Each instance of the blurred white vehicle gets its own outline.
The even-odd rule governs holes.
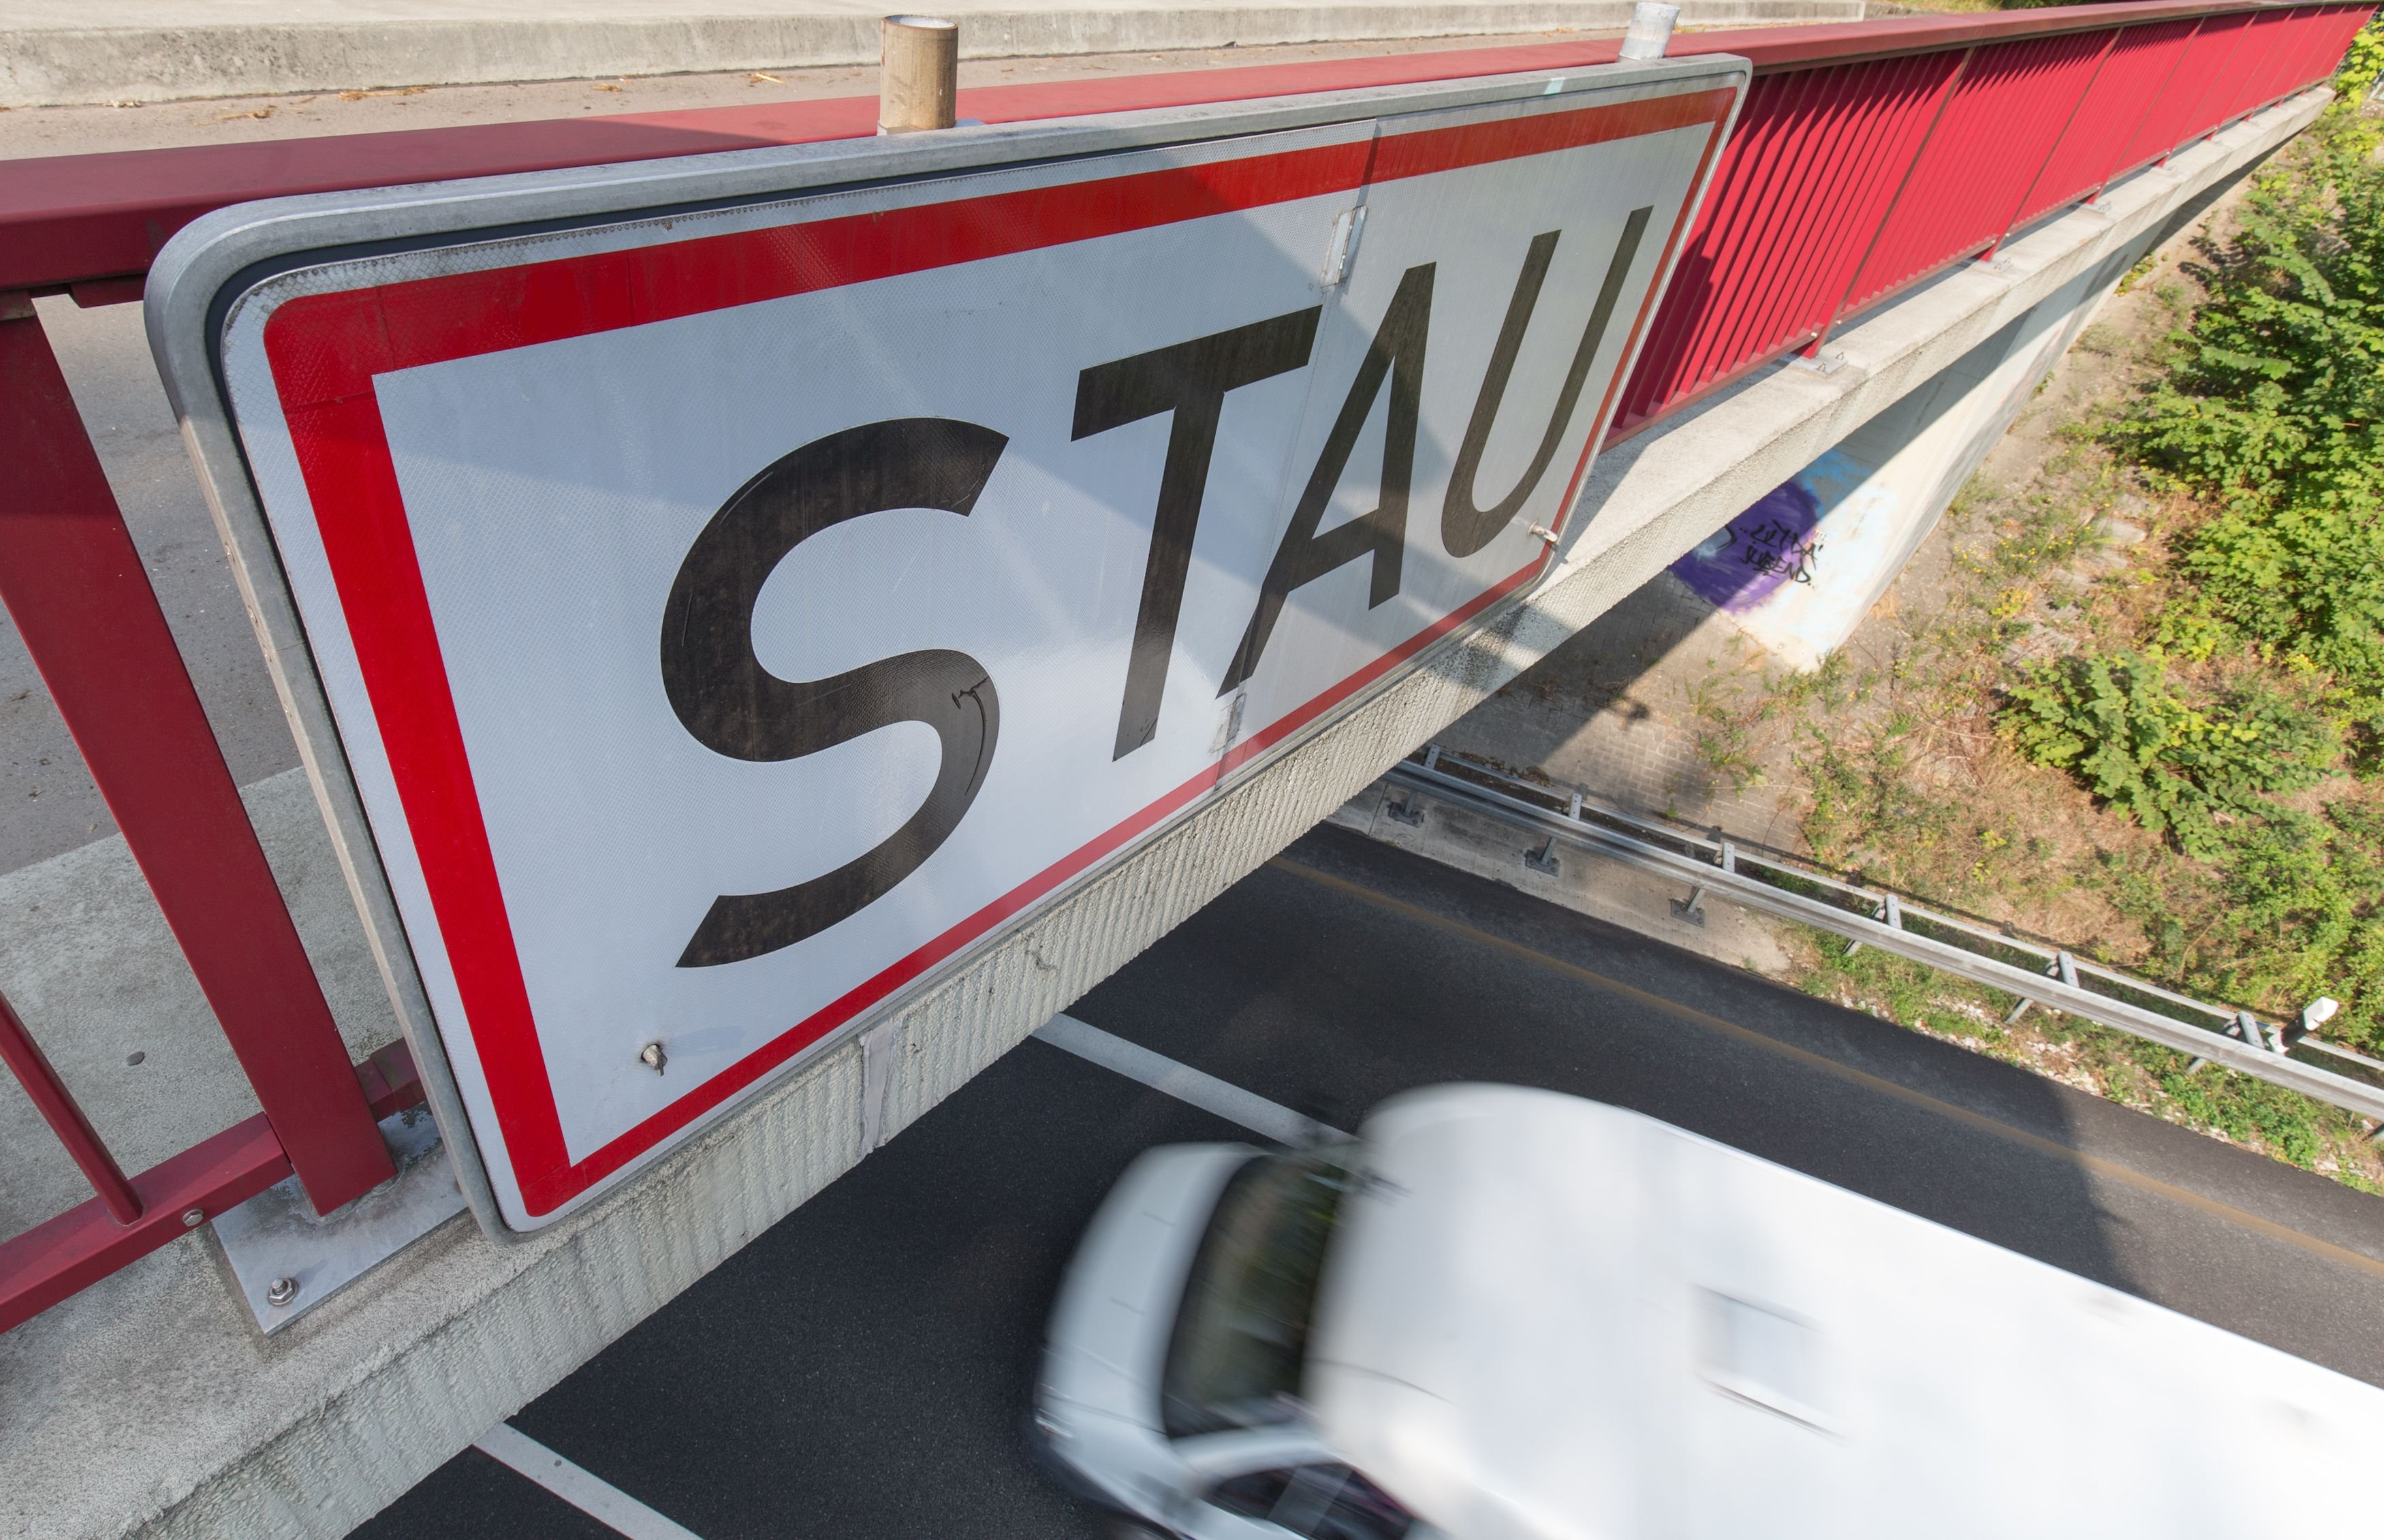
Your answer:
[[[2230,1537],[2365,1533],[2383,1508],[2384,1391],[1641,1115],[1550,1092],[1463,1085],[1405,1095],[1384,1104],[1353,1142],[1273,1155],[1229,1144],[1148,1151],[1122,1178],[1079,1246],[1051,1322],[1035,1421],[1058,1466],[1086,1494],[1160,1531],[1206,1540],[1649,1537]]]

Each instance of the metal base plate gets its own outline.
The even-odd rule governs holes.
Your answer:
[[[387,1258],[465,1210],[465,1199],[441,1141],[438,1126],[428,1109],[416,1106],[379,1122],[398,1170],[393,1178],[328,1216],[315,1216],[294,1175],[217,1218],[213,1226],[243,1296],[263,1333],[273,1335]]]

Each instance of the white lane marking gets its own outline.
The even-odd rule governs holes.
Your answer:
[[[479,1449],[630,1540],[701,1540],[693,1533],[510,1426],[501,1422],[476,1442]]]
[[[1052,1018],[1035,1036],[1049,1044],[1285,1145],[1311,1144],[1320,1134],[1346,1137],[1284,1106],[1062,1013]]]

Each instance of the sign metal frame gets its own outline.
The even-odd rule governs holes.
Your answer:
[[[441,247],[475,246],[990,170],[1074,162],[1138,151],[1582,93],[1614,103],[1698,94],[1713,99],[1712,130],[1601,401],[1576,408],[1596,414],[1553,534],[1577,535],[1581,522],[1572,504],[1744,99],[1750,66],[1732,56],[1715,56],[963,130],[940,134],[845,141],[264,202],[222,209],[187,227],[157,259],[147,292],[147,323],[154,350],[366,931],[476,1215],[491,1236],[515,1239],[575,1210],[842,1041],[886,1017],[1070,890],[1125,858],[1204,797],[1160,811],[997,920],[925,964],[519,1226],[510,1223],[489,1179],[391,884],[232,413],[221,349],[240,299],[267,281],[304,269]],[[1211,784],[1222,787],[1251,773],[1522,601],[1560,562],[1560,545],[1553,539],[1524,575],[1442,623],[1269,741],[1234,745]]]

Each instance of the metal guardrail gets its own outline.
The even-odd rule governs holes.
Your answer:
[[[2384,1062],[2314,1036],[2304,1025],[2271,1023],[2240,1008],[2200,1000],[2049,945],[1913,902],[1904,895],[1854,882],[1799,858],[1713,834],[1703,836],[1634,813],[1580,790],[1535,783],[1432,745],[1395,766],[1385,778],[1544,837],[1542,848],[1523,853],[1527,863],[1547,870],[1560,844],[1678,881],[1691,889],[1674,912],[1701,919],[1701,902],[1710,893],[1754,911],[1815,926],[1992,988],[2129,1034],[2384,1123]],[[1390,806],[1393,815],[1415,823],[1422,812],[1410,802]],[[2153,1008],[2156,1004],[2192,1013],[2182,1017]]]

